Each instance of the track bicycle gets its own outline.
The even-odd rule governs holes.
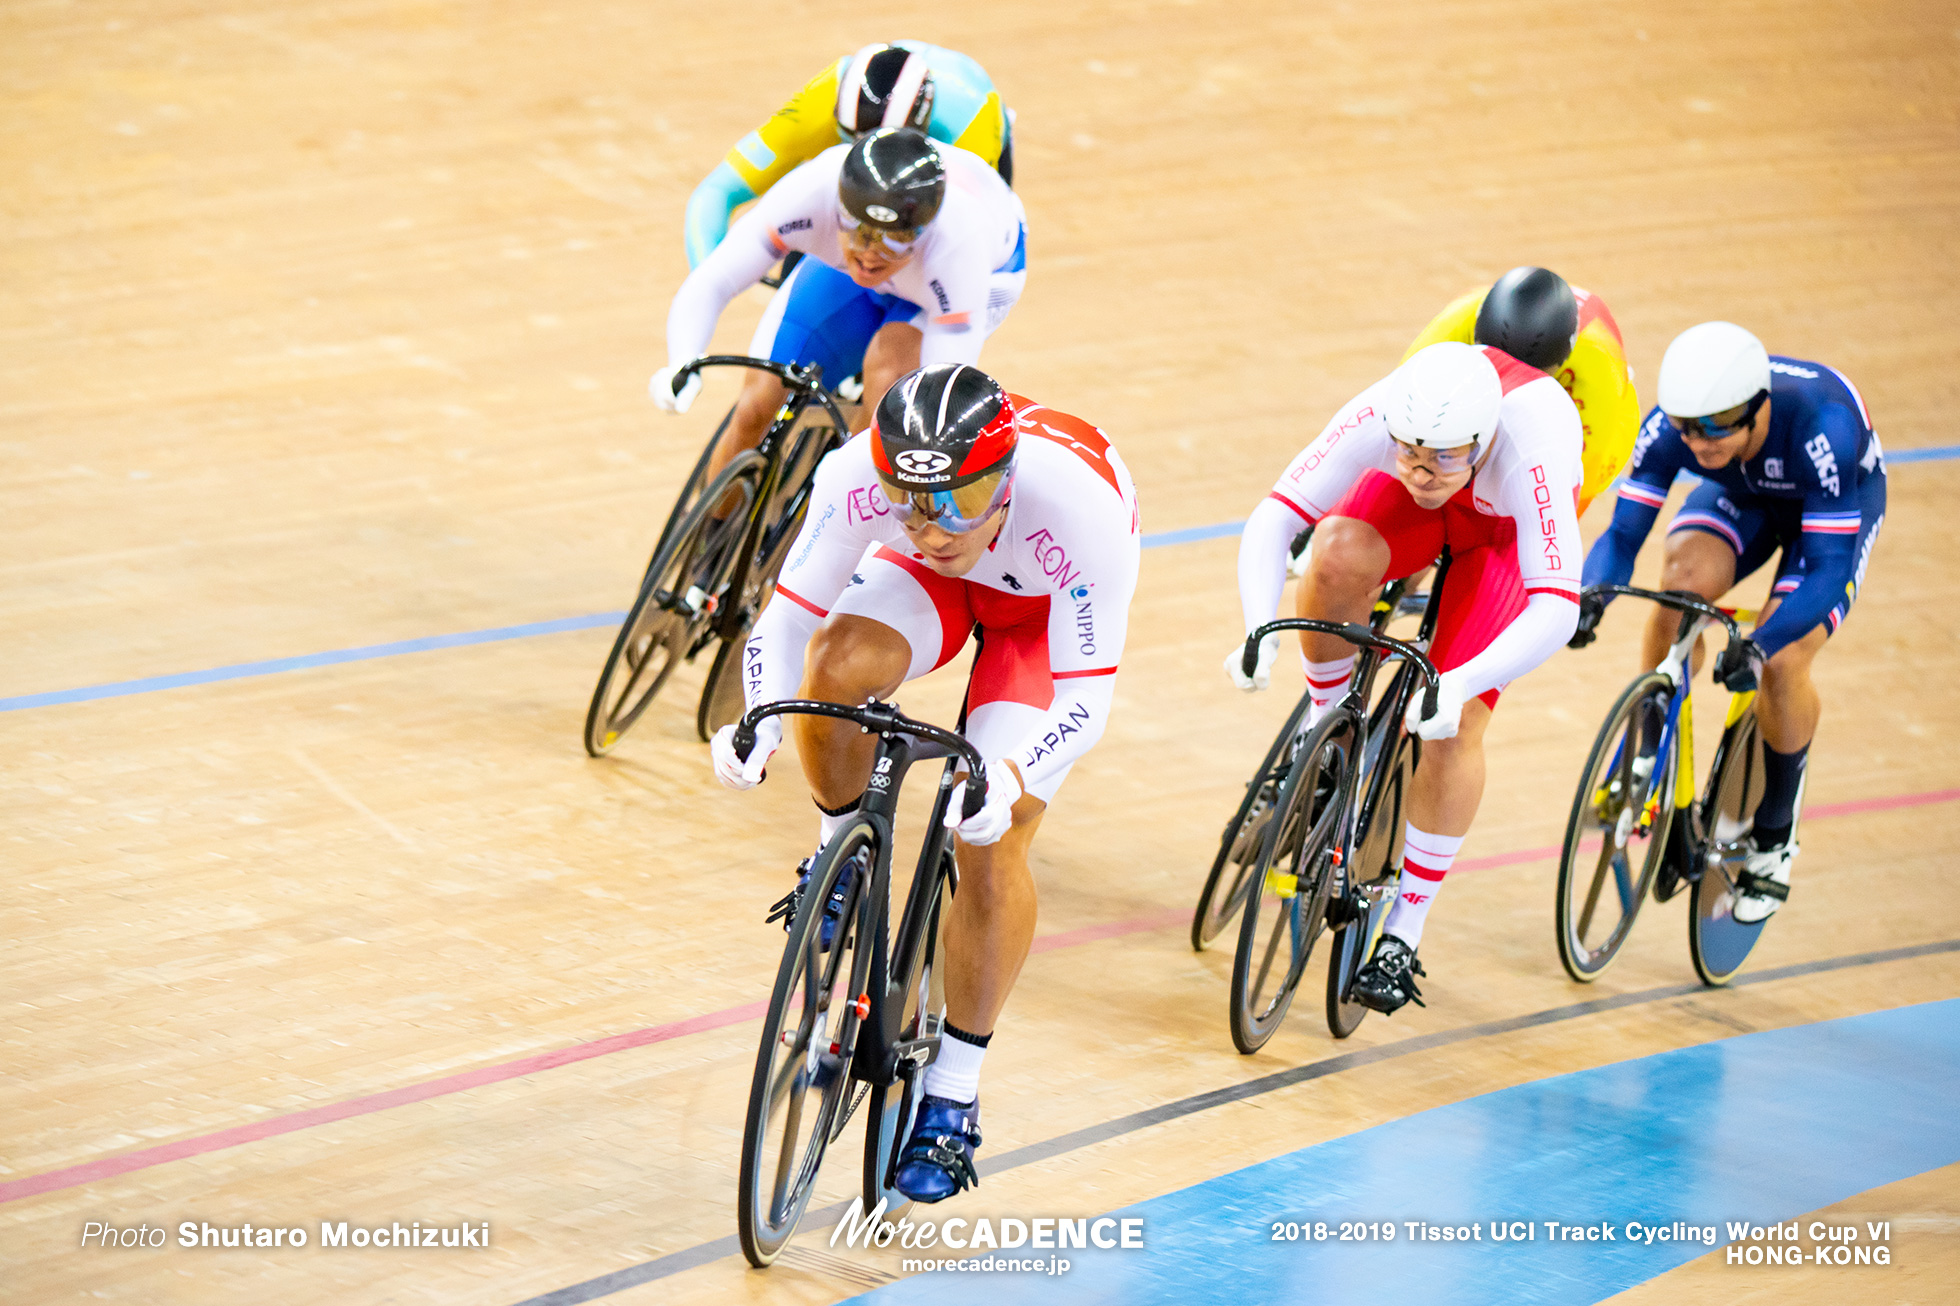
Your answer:
[[[637,721],[679,664],[719,642],[697,709],[696,730],[704,741],[740,715],[743,703],[740,668],[746,634],[766,601],[804,518],[817,462],[849,436],[836,396],[822,385],[821,366],[786,364],[739,355],[712,355],[694,360],[675,375],[681,384],[706,367],[745,367],[774,374],[787,389],[786,399],[755,448],[739,453],[710,480],[707,473],[715,449],[735,413],[731,407],[696,463],[663,529],[636,596],[610,650],[594,690],[584,726],[584,743],[591,756],[605,756]]]
[[[1296,618],[1273,620],[1251,633],[1245,645],[1248,668],[1256,665],[1259,645],[1268,635],[1285,631],[1312,631],[1337,636],[1356,646],[1358,655],[1348,693],[1303,738],[1279,746],[1290,754],[1267,821],[1247,868],[1229,1008],[1231,1036],[1241,1053],[1256,1053],[1278,1029],[1290,1006],[1315,944],[1324,929],[1335,930],[1326,991],[1326,1018],[1335,1037],[1351,1035],[1367,1012],[1352,996],[1353,982],[1382,926],[1399,877],[1401,809],[1420,756],[1420,741],[1406,732],[1403,718],[1419,683],[1423,687],[1425,713],[1433,713],[1439,676],[1425,652],[1434,632],[1449,556],[1447,551],[1439,562],[1416,641],[1402,641],[1380,632],[1400,603],[1383,594],[1369,626]],[[1372,696],[1376,675],[1390,661],[1399,663],[1380,699]]]
[[[877,736],[872,772],[861,805],[825,845],[797,899],[762,1031],[745,1120],[739,1184],[738,1227],[743,1254],[757,1268],[768,1266],[788,1242],[806,1208],[825,1154],[860,1106],[868,1103],[862,1179],[864,1212],[884,1201],[891,1220],[911,1204],[894,1186],[899,1154],[910,1133],[924,1069],[937,1055],[944,1014],[943,977],[938,961],[939,919],[958,878],[951,833],[943,823],[960,768],[971,772],[961,816],[970,819],[983,805],[987,773],[977,750],[960,734],[905,717],[895,705],[873,699],[858,707],[812,700],[786,700],[755,707],[742,717],[732,741],[737,755],[748,757],[760,721],[779,714],[816,714],[848,721]],[[895,932],[890,929],[894,827],[900,788],[914,761],[946,757],[910,887]],[[822,937],[827,905],[841,880],[845,886],[829,942]]]
[[[1192,918],[1190,940],[1194,951],[1203,951],[1237,916],[1251,882],[1250,871],[1272,817],[1281,784],[1290,770],[1295,746],[1300,742],[1300,726],[1311,706],[1310,692],[1303,686],[1302,693],[1248,782],[1240,804],[1223,829],[1217,853],[1202,886]],[[1423,613],[1429,599],[1428,593],[1406,593],[1404,580],[1387,585],[1372,608],[1370,628],[1381,634],[1389,621],[1401,616]],[[1400,788],[1392,795],[1399,815]],[[1311,528],[1301,533],[1303,538],[1311,534]]]
[[[1701,795],[1696,795],[1692,703],[1693,655],[1710,626],[1724,627],[1732,647],[1743,638],[1740,623],[1755,621],[1754,611],[1723,609],[1686,592],[1659,592],[1623,585],[1588,586],[1585,595],[1616,594],[1645,599],[1682,612],[1677,638],[1658,667],[1635,678],[1610,708],[1582,771],[1563,842],[1555,905],[1555,925],[1561,961],[1571,978],[1588,983],[1606,971],[1618,954],[1646,897],[1666,902],[1684,883],[1693,887],[1688,923],[1690,954],[1697,976],[1710,987],[1726,984],[1745,962],[1767,921],[1745,924],[1733,920],[1733,904],[1751,845],[1748,838],[1763,789],[1763,746],[1754,708],[1755,688],[1731,693],[1721,735]],[[1804,803],[1801,781],[1793,813],[1792,839]]]

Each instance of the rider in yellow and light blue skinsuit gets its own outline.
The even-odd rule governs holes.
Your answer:
[[[695,189],[686,208],[685,243],[690,268],[695,266],[725,238],[733,209],[758,197],[792,169],[831,147],[851,139],[835,118],[838,89],[854,56],[846,55],[829,65],[758,129],[743,138]],[[1011,185],[1011,127],[1000,97],[982,66],[965,54],[913,40],[891,43],[924,56],[935,88],[927,133],[931,138],[972,151],[994,165]]]

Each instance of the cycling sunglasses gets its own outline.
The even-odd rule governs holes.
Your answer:
[[[1005,505],[1011,482],[1008,468],[1003,468],[956,487],[942,490],[908,490],[880,477],[881,484],[891,504],[893,514],[904,527],[935,525],[952,534],[964,534],[979,528]]]
[[[1769,392],[1765,389],[1743,404],[1706,416],[1686,418],[1668,414],[1667,419],[1677,432],[1687,440],[1716,441],[1728,438],[1753,422],[1762,406],[1769,399]]]
[[[1413,467],[1423,467],[1440,476],[1452,475],[1473,468],[1480,451],[1480,441],[1459,448],[1440,450],[1413,445],[1391,437],[1394,442],[1396,459],[1401,463]],[[1419,457],[1424,451],[1434,456],[1433,464],[1420,461]]]

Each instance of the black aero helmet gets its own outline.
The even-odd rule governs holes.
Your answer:
[[[1578,330],[1578,305],[1572,289],[1563,278],[1545,268],[1525,266],[1510,270],[1494,284],[1476,316],[1474,342],[1494,347],[1529,365],[1548,372],[1558,369],[1570,355]]]
[[[934,364],[913,371],[893,383],[876,408],[871,428],[871,452],[876,472],[900,521],[910,523],[916,516],[957,534],[980,526],[1007,500],[1018,439],[1013,408],[1003,388],[987,374],[967,364]]]
[[[839,177],[839,197],[843,207],[857,223],[878,228],[918,230],[931,222],[941,206],[946,190],[945,164],[930,139],[913,128],[879,128],[860,138],[848,150]]]
[[[883,126],[910,126],[923,131],[929,126],[935,88],[924,56],[903,48],[884,44],[870,44],[853,54],[839,80],[836,114],[840,129],[849,137]]]

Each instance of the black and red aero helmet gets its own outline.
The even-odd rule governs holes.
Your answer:
[[[1018,439],[1012,406],[1003,388],[987,374],[967,364],[934,364],[908,373],[889,388],[876,408],[870,431],[873,466],[903,521],[916,512],[956,533],[976,527],[1006,501]]]

